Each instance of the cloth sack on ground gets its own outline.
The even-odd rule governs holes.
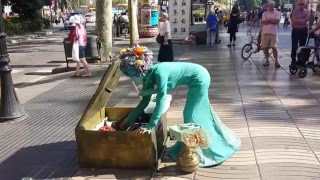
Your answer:
[[[75,61],[79,61],[79,46],[78,41],[76,41],[73,43],[72,52],[72,60]]]
[[[169,129],[170,137],[174,139],[175,140],[182,142],[183,142],[183,132],[191,132],[191,133],[196,131],[200,129],[201,127],[199,125],[192,123],[184,123],[186,124],[181,124],[170,126],[169,125]]]
[[[156,106],[156,94],[153,94],[151,97],[150,101],[148,105],[145,109],[144,112],[147,114],[151,114],[153,113]],[[166,110],[167,112],[169,108],[171,103],[172,97],[171,95],[167,95],[166,97],[164,110],[163,110],[162,114],[166,112]]]

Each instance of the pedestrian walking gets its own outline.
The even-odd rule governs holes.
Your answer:
[[[145,133],[150,133],[152,128],[156,126],[164,110],[167,93],[181,86],[188,86],[188,93],[183,115],[184,123],[194,123],[200,126],[209,138],[207,139],[209,145],[208,149],[197,149],[200,161],[200,166],[205,167],[217,165],[231,157],[235,152],[239,150],[241,143],[240,139],[228,128],[223,124],[216,113],[211,107],[208,94],[211,81],[209,72],[202,66],[197,64],[184,62],[166,62],[153,65],[146,75],[143,79],[143,85],[141,93],[142,99],[135,109],[124,121],[121,125],[121,129],[125,129],[137,121],[139,116],[149,104],[152,93],[157,93],[157,97],[155,109],[148,124],[136,130],[137,134],[141,135]],[[183,142],[177,142],[176,144],[168,148],[167,154],[172,160],[176,160],[183,150]]]
[[[268,2],[267,7],[268,9],[262,15],[262,23],[261,42],[262,46],[265,57],[265,61],[263,65],[264,66],[269,66],[269,55],[270,57],[269,50],[271,47],[275,61],[275,67],[277,68],[281,67],[278,61],[278,52],[277,48],[278,30],[281,14],[281,13],[274,8],[276,2],[272,0]]]
[[[306,42],[307,38],[308,25],[309,17],[309,11],[305,6],[305,1],[303,0],[298,0],[297,5],[298,3],[298,7],[297,7],[292,11],[291,16],[292,33],[291,34],[292,47],[291,52],[291,62],[290,67],[295,67],[296,65],[296,52],[299,46],[304,46]]]
[[[283,27],[288,27],[289,23],[289,21],[290,13],[287,11],[285,11],[284,14],[284,22]]]
[[[316,48],[317,48],[315,52],[316,56],[317,63],[312,62],[308,62],[310,63],[309,66],[315,66],[316,69],[319,69],[320,65],[320,58],[319,54],[320,54],[319,50],[320,42],[320,10],[320,3],[318,3],[316,7],[315,17],[318,17],[316,18],[315,19],[315,24],[308,33],[313,34],[314,36],[314,43]]]
[[[166,13],[162,13],[160,17],[160,19],[161,25],[159,34],[164,38],[163,43],[160,44],[160,47],[158,57],[158,61],[161,62],[170,62],[174,60],[173,49],[172,43],[171,30],[170,23],[168,19],[168,14]]]
[[[233,6],[230,16],[229,20],[228,29],[227,31],[230,35],[230,44],[227,45],[228,47],[233,46],[235,46],[236,36],[236,32],[238,32],[239,15],[239,10],[237,6]]]
[[[210,10],[208,15],[206,19],[206,33],[207,31],[206,44],[209,45],[213,45],[211,44],[216,43],[218,44],[220,42],[218,38],[219,38],[218,35],[219,27],[218,20],[219,22],[217,15],[211,10]]]
[[[73,43],[73,56],[77,58],[73,58],[77,65],[75,72],[73,76],[76,77],[77,77],[81,76],[79,70],[80,72],[80,68],[81,64],[79,63],[82,63],[84,67],[86,72],[84,76],[83,74],[84,77],[89,77],[91,76],[91,72],[90,71],[89,66],[85,58],[85,53],[87,38],[87,34],[85,28],[81,22],[81,20],[80,16],[76,15],[75,15],[70,18],[71,23],[72,22],[76,24],[75,25],[74,27],[70,32],[68,38],[69,41]],[[74,53],[77,53],[78,51],[78,55],[77,57]]]

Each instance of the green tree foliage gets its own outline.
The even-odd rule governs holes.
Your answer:
[[[256,8],[260,8],[262,4],[262,1],[260,0],[253,0],[253,7]]]
[[[23,19],[35,19],[39,18],[39,14],[38,12],[43,6],[43,1],[41,0],[10,0],[10,4],[12,5],[12,11],[19,14],[19,17]]]
[[[114,7],[118,5],[119,4],[127,4],[127,1],[125,0],[112,0],[112,6]]]
[[[250,11],[256,8],[262,7],[261,6],[261,4],[263,0],[239,0],[240,9],[243,11]]]
[[[68,9],[69,8],[73,8],[72,9],[79,6],[79,1],[77,0],[66,0],[67,4]]]

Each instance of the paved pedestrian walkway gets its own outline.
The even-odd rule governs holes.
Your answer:
[[[240,48],[247,41],[245,36],[239,37],[235,48],[226,48],[228,35],[222,35],[224,44],[215,47],[179,45],[174,46],[176,60],[199,63],[207,68],[211,75],[210,99],[213,107],[223,122],[233,130],[242,140],[242,147],[234,156],[219,166],[207,168],[201,168],[194,173],[188,174],[182,173],[167,157],[163,157],[159,170],[105,170],[79,169],[77,162],[74,129],[92,95],[95,91],[104,71],[105,67],[95,69],[93,77],[86,79],[79,79],[71,78],[61,83],[52,89],[23,104],[28,114],[28,118],[22,121],[2,123],[0,127],[0,179],[20,179],[24,178],[45,179],[61,178],[86,179],[167,179],[242,179],[271,180],[294,179],[302,180],[311,179],[320,179],[320,122],[319,118],[320,98],[319,83],[320,77],[310,72],[304,80],[296,76],[290,76],[288,72],[289,57],[284,50],[280,52],[280,62],[283,67],[275,70],[273,62],[269,67],[262,67],[263,59],[262,54],[255,54],[249,61],[243,61],[240,57]],[[123,76],[117,88],[107,106],[134,106],[139,100],[130,80]],[[171,106],[168,112],[168,124],[171,125],[184,122],[182,115],[187,89],[183,87],[171,92],[173,98]],[[158,46],[154,43],[146,43],[157,55]],[[168,141],[168,145],[173,145],[174,141]]]
[[[232,129],[242,139],[242,147],[234,156],[219,166],[208,168],[201,168],[194,173],[186,174],[176,168],[175,163],[164,157],[158,171],[154,171],[153,175],[154,179],[242,179],[291,179],[320,179],[320,133],[319,129],[320,123],[319,115],[320,101],[319,83],[320,77],[310,72],[306,78],[302,79],[296,76],[291,76],[287,68],[290,62],[287,49],[280,50],[279,57],[282,68],[275,69],[273,63],[268,67],[263,67],[263,53],[253,55],[251,60],[243,61],[240,57],[240,48],[247,41],[245,36],[239,36],[236,48],[229,48],[225,47],[227,35],[222,35],[225,44],[213,47],[199,46],[188,46],[180,45],[175,47],[176,60],[199,63],[206,67],[212,76],[212,82],[210,90],[210,97],[212,105],[224,123]],[[115,178],[148,178],[149,171],[133,173],[127,171],[122,173],[111,170],[102,170],[96,171],[80,169],[76,175],[77,179],[83,179],[80,177],[86,177],[91,179],[100,178],[110,179]],[[185,87],[172,92],[173,101],[168,113],[168,124],[171,125],[184,122],[182,115],[187,91]],[[117,106],[131,105],[137,103],[136,92],[120,93],[120,91],[110,100],[110,105]],[[128,82],[123,82],[119,85],[126,89],[133,86]],[[174,141],[168,141],[168,145],[172,145]]]

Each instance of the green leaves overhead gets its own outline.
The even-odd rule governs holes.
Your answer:
[[[41,0],[10,0],[12,11],[19,14],[20,18],[25,19],[35,19],[39,17],[39,13],[38,12],[43,6],[43,1]]]

